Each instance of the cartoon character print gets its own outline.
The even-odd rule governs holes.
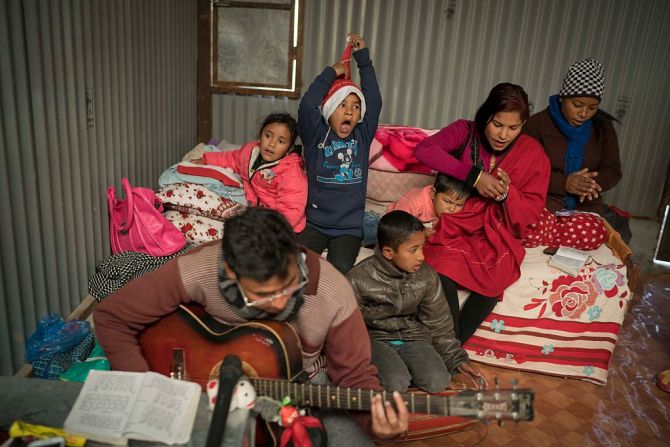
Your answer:
[[[340,165],[339,172],[335,175],[335,179],[341,182],[352,179],[353,171],[350,167],[353,159],[352,154],[352,149],[348,148],[345,152],[338,152],[337,156],[341,163]]]
[[[344,142],[340,141],[333,141],[323,149],[325,157],[320,167],[320,175],[317,175],[317,181],[324,183],[358,183],[362,181],[363,175],[363,171],[360,160],[358,160],[358,142],[354,140]]]
[[[266,168],[259,171],[259,174],[261,177],[268,185],[272,183],[272,181],[278,176],[271,170],[272,169]]]

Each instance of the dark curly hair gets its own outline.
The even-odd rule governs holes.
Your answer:
[[[291,135],[291,139],[290,146],[293,146],[297,137],[297,125],[296,120],[290,113],[282,111],[279,111],[271,113],[264,118],[260,125],[259,133],[259,137],[265,127],[271,124],[277,123],[286,125]]]
[[[287,278],[289,264],[298,256],[298,249],[294,232],[284,217],[279,213],[271,209],[259,207],[249,207],[242,213],[229,219],[225,223],[222,245],[223,249],[223,259],[238,277],[247,277],[259,282],[265,281],[276,275],[280,278]]]

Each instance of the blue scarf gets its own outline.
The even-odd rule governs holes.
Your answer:
[[[585,121],[582,125],[575,127],[569,124],[565,119],[560,109],[560,104],[558,99],[558,95],[554,95],[549,98],[549,114],[553,121],[560,131],[568,139],[568,145],[565,157],[565,174],[568,175],[581,169],[583,161],[584,149],[590,138],[592,125],[591,119]],[[565,207],[568,209],[574,209],[578,202],[578,196],[571,194],[567,194]]]

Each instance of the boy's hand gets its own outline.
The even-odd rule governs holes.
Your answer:
[[[349,33],[348,38],[349,36],[350,42],[354,51],[358,51],[367,47],[366,41],[359,35],[355,33]]]
[[[336,72],[336,74],[337,76],[346,75],[346,71],[345,64],[341,61],[332,65],[332,67]]]
[[[484,389],[488,389],[488,382],[483,374],[475,367],[468,361],[466,361],[457,367],[458,371],[473,381],[478,386],[480,382],[483,383]]]

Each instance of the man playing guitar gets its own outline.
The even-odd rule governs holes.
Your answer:
[[[287,322],[296,330],[300,339],[303,369],[313,383],[378,390],[382,390],[375,367],[370,363],[371,355],[368,334],[350,284],[332,265],[317,255],[298,246],[292,229],[280,214],[270,209],[252,207],[226,221],[223,239],[203,245],[171,261],[154,271],[131,282],[99,304],[93,316],[98,339],[115,370],[134,371],[147,371],[149,366],[136,339],[144,328],[176,310],[179,305],[193,303],[202,305],[207,313],[223,324],[237,325],[257,320],[271,320]],[[370,413],[351,413],[351,419],[346,413],[331,411],[319,414],[324,423],[330,446],[373,445],[372,435],[376,440],[391,439],[407,431],[409,418],[407,407],[399,394],[394,392],[395,409],[389,401],[383,402],[379,394],[373,398]],[[352,417],[360,426],[352,423]]]

